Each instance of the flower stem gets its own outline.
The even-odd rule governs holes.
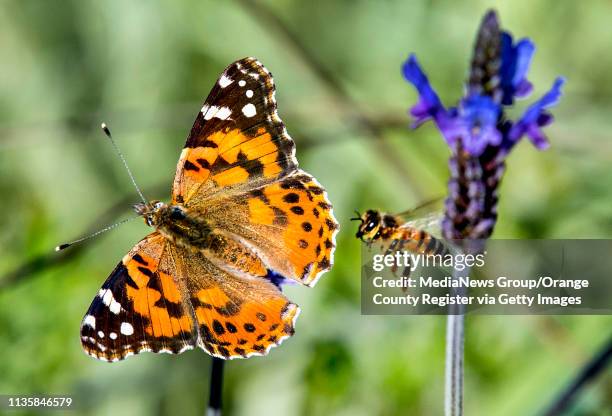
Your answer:
[[[465,305],[450,305],[447,318],[446,339],[445,378],[445,416],[459,416],[463,415],[463,407],[464,345],[465,311]],[[451,296],[463,296],[467,294],[467,289],[464,287],[451,288]],[[453,272],[453,280],[459,279],[459,275],[469,275],[469,268],[459,272],[456,268]]]
[[[210,382],[210,388],[209,401],[206,416],[220,416],[222,413],[222,402],[223,372],[225,360],[213,357],[212,362]]]

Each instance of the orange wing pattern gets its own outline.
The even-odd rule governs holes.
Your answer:
[[[280,178],[296,169],[295,147],[276,111],[275,88],[271,74],[255,58],[246,58],[228,66],[217,82],[198,115],[179,160],[172,193],[174,203],[195,204],[221,190],[228,193],[228,188],[235,187],[242,189],[253,188]]]
[[[323,189],[314,178],[302,171],[297,172],[279,182],[262,187],[247,199],[249,220],[245,227],[254,230],[267,230],[259,233],[268,238],[269,242],[260,244],[262,253],[267,257],[272,268],[284,276],[292,278],[310,286],[314,285],[319,277],[331,267],[335,245],[335,236],[338,230],[338,225],[333,215],[332,208]],[[266,247],[273,248],[269,252],[265,252]]]
[[[197,318],[199,330],[199,345],[212,355],[222,358],[246,358],[252,355],[265,355],[271,347],[278,345],[294,333],[294,324],[299,314],[299,307],[287,299],[276,286],[263,279],[227,272],[200,254],[176,248],[179,258],[183,258],[187,285],[194,311]]]
[[[257,254],[274,273],[312,287],[321,275],[332,266],[335,244],[335,237],[338,231],[338,225],[333,215],[333,211],[324,190],[314,178],[299,169],[281,180],[238,195],[230,195],[210,201],[203,209],[203,215],[210,220],[213,228],[221,228],[228,233],[235,236],[245,246]]]
[[[84,350],[90,355],[106,361],[115,361],[143,351],[179,353],[192,348],[196,343],[196,327],[189,308],[183,300],[183,294],[174,261],[169,255],[167,240],[155,231],[146,237],[133,248],[116,267],[100,290],[83,319],[81,327],[81,340]]]
[[[246,358],[253,355],[265,355],[271,347],[279,344],[294,333],[294,324],[300,308],[286,299],[276,286],[263,279],[239,275],[222,270],[199,253],[189,251],[167,244],[165,238],[154,232],[136,245],[117,267],[105,283],[84,317],[81,327],[81,340],[83,348],[88,354],[105,361],[117,361],[144,351],[179,353],[198,345],[212,355],[222,358]]]

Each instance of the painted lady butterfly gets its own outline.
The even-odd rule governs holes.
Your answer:
[[[155,231],[145,237],[120,262],[99,291],[82,321],[80,342],[88,354],[105,361],[116,361],[143,351],[178,353],[199,346],[213,356],[226,359],[263,355],[294,333],[294,325],[300,309],[281,293],[280,282],[293,280],[312,287],[321,275],[331,267],[338,225],[324,190],[313,177],[298,168],[294,145],[276,111],[275,92],[272,76],[262,64],[253,58],[244,58],[227,67],[210,93],[196,119],[179,159],[170,204],[157,201],[135,205],[135,209]]]

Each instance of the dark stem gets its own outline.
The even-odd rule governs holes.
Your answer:
[[[223,372],[225,360],[219,358],[213,357],[212,362],[210,382],[210,389],[208,409],[207,408],[206,416],[220,416],[222,413],[222,402],[223,380]]]
[[[574,401],[580,391],[601,372],[607,367],[612,356],[612,337],[607,342],[586,365],[575,378],[557,398],[553,404],[549,407],[547,411],[542,414],[545,416],[553,416],[560,415],[567,411]]]

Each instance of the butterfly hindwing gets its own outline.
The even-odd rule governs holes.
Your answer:
[[[97,358],[107,361],[116,361],[143,351],[179,353],[196,345],[195,325],[189,308],[184,301],[174,262],[167,249],[167,240],[156,232],[146,237],[131,250],[115,268],[94,299],[82,322],[81,329],[81,343],[87,353]]]
[[[331,268],[335,246],[335,237],[339,227],[334,217],[331,205],[327,198],[326,192],[314,178],[305,172],[298,170],[293,174],[284,178],[278,182],[261,187],[255,195],[251,194],[247,199],[249,220],[247,226],[267,239],[267,243],[261,243],[261,247],[274,247],[270,252],[265,253],[274,269],[283,275],[292,278],[310,286],[314,285],[320,276]]]
[[[245,188],[252,187],[278,179],[296,169],[295,147],[276,111],[275,89],[272,77],[268,70],[254,58],[246,58],[229,65],[219,78],[204,104],[196,119],[179,160],[173,187],[173,202],[192,204],[212,195],[222,189],[233,187]]]
[[[294,333],[294,324],[299,312],[299,307],[287,299],[275,285],[263,279],[257,279],[221,269],[200,253],[192,252],[167,244],[159,234],[153,233],[135,246],[111,274],[98,293],[83,320],[81,328],[82,346],[88,354],[105,361],[116,361],[144,351],[179,353],[198,345],[210,354],[222,358],[244,358],[254,355],[263,355]],[[188,299],[183,298],[182,292],[188,293]],[[171,268],[175,276],[167,274]],[[191,310],[196,315],[194,320],[191,315]]]
[[[199,253],[177,248],[178,257],[182,259],[186,277],[186,285],[191,296],[190,300],[198,323],[199,334],[199,345],[211,355],[226,359],[230,358],[246,358],[252,355],[265,355],[271,347],[278,345],[294,333],[294,324],[299,314],[299,307],[287,299],[275,285],[263,279],[221,268]]]
[[[297,170],[279,181],[236,195],[230,195],[210,201],[206,208],[206,215],[213,225],[223,229],[237,236],[246,245],[253,248],[274,273],[310,286],[315,284],[319,276],[332,266],[335,243],[335,237],[338,231],[338,224],[333,215],[332,207],[322,186],[309,174],[301,170]]]

